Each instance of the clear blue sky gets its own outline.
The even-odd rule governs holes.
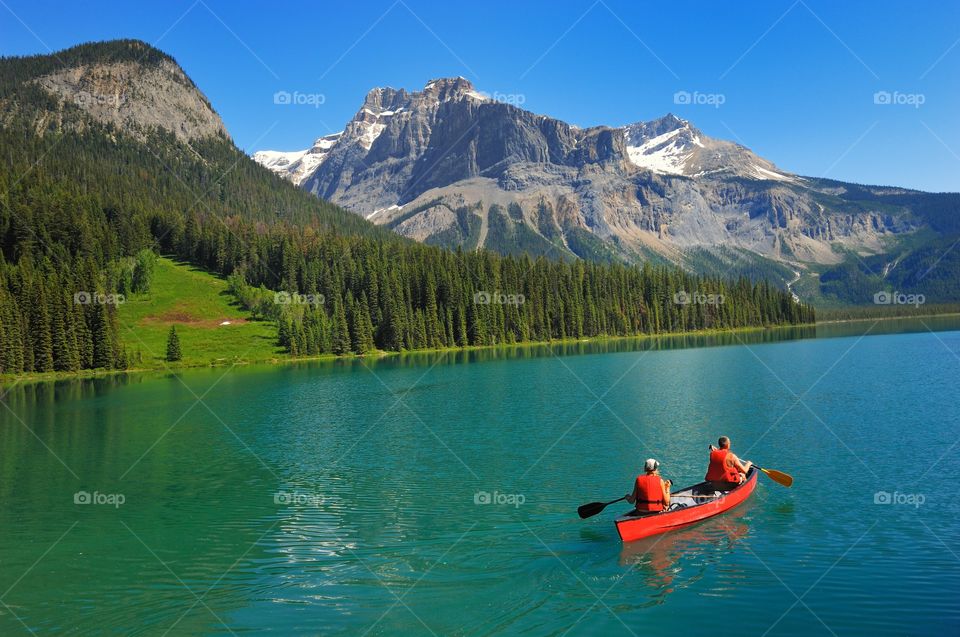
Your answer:
[[[463,75],[484,92],[521,96],[523,107],[580,125],[618,125],[675,112],[713,136],[739,141],[786,169],[797,173],[866,183],[900,185],[936,191],[960,191],[960,3],[949,1],[869,1],[643,2],[635,0],[584,0],[575,2],[376,0],[360,2],[263,3],[214,1],[48,3],[36,0],[0,0],[0,55],[23,55],[62,49],[78,42],[126,37],[143,39],[173,55],[212,101],[238,145],[246,150],[305,148],[318,136],[341,129],[371,87],[387,85],[417,90],[433,77]],[[274,105],[275,91],[324,95],[322,105]],[[674,103],[677,91],[686,91],[722,105]],[[877,91],[888,91],[899,104],[874,104]]]

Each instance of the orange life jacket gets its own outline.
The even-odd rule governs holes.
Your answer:
[[[635,504],[638,511],[662,511],[664,507],[662,486],[662,482],[660,476],[652,474],[643,474],[636,477],[636,489],[637,499]]]
[[[705,478],[706,481],[714,481],[739,482],[740,477],[739,472],[735,467],[727,465],[726,461],[729,453],[729,449],[717,449],[710,452],[709,465]]]

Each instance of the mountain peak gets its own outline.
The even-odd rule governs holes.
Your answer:
[[[477,100],[488,100],[487,96],[477,91],[469,80],[461,76],[436,78],[427,82],[422,91],[409,93],[403,89],[397,89],[390,87],[377,87],[370,90],[365,97],[363,106],[354,119],[368,119],[371,115],[376,117],[383,111],[391,112],[411,108],[414,103],[439,103],[468,97]]]
[[[147,66],[155,65],[164,62],[176,63],[173,57],[145,42],[137,39],[118,39],[114,40],[87,42],[49,54],[41,54],[29,56],[5,58],[12,61],[21,60],[30,60],[39,74],[43,74],[47,67],[52,69],[73,68],[84,65],[97,64],[106,64],[122,62],[134,62]]]
[[[795,177],[778,169],[775,165],[736,143],[712,138],[704,134],[687,121],[670,112],[660,118],[646,122],[639,122],[623,127],[627,156],[631,163],[656,173],[696,177],[708,175],[734,175],[750,179],[791,182],[796,181]]]
[[[38,86],[57,98],[67,126],[84,127],[91,119],[101,124],[111,125],[137,138],[145,139],[148,130],[158,128],[168,131],[182,141],[211,136],[227,137],[226,129],[206,98],[172,57],[140,40],[113,40],[81,44],[52,54],[0,60],[0,75],[7,66],[23,68],[25,60],[30,73],[23,76],[22,84]],[[45,114],[37,113],[39,126],[52,120]]]
[[[476,91],[472,83],[461,75],[453,78],[439,78],[431,80],[425,85],[422,94],[432,96],[436,99],[441,102],[466,96],[473,97],[479,99],[486,99],[484,95]]]
[[[688,130],[696,136],[699,132],[689,122],[671,113],[665,115],[656,119],[644,122],[636,122],[625,127],[629,135],[635,139],[650,139],[676,131],[684,129]]]
[[[667,113],[665,116],[653,121],[660,123],[664,126],[673,126],[677,128],[686,127],[690,127],[690,123],[689,121],[679,117],[672,113]]]
[[[428,81],[423,90],[426,92],[431,91],[438,92],[451,89],[466,90],[474,90],[473,84],[468,80],[460,75],[455,77],[437,78]]]

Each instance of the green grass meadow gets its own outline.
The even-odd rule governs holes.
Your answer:
[[[165,362],[167,337],[171,326],[175,326],[181,343],[182,361],[173,365],[191,366],[216,365],[274,360],[289,357],[277,344],[277,328],[273,322],[251,320],[250,314],[238,305],[228,292],[225,280],[193,266],[164,258],[158,258],[149,293],[129,295],[119,309],[118,315],[122,337],[134,368],[155,368],[170,365]]]

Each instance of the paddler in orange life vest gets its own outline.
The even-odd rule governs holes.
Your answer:
[[[743,462],[730,450],[730,439],[724,435],[718,438],[719,449],[710,444],[709,466],[704,480],[714,489],[723,491],[732,489],[744,481],[746,474],[753,464],[749,461]]]
[[[659,462],[652,458],[646,460],[644,466],[644,474],[638,476],[635,481],[633,492],[625,496],[626,500],[635,506],[636,510],[641,512],[652,511],[663,511],[670,503],[670,490],[672,482],[661,478],[659,472]]]

